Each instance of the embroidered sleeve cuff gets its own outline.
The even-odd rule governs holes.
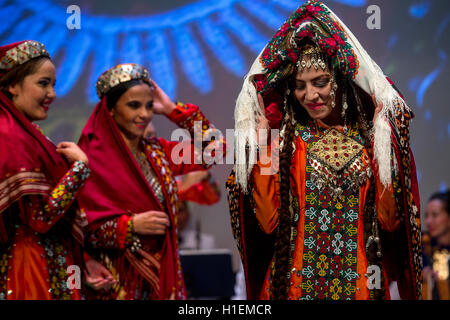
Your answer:
[[[198,121],[202,122],[202,126],[206,124],[209,126],[209,122],[197,106],[192,104],[185,104],[177,101],[176,107],[168,116],[169,119],[180,127],[190,130],[193,130],[194,126],[194,122]]]
[[[127,217],[129,218],[126,224],[126,234],[125,238],[124,245],[125,248],[129,248],[132,252],[135,252],[141,248],[141,244],[140,240],[138,236],[134,231],[134,228],[132,216]]]
[[[79,161],[75,161],[72,167],[72,171],[79,176],[79,179],[83,184],[89,176],[91,171],[87,164],[82,161],[78,160]]]

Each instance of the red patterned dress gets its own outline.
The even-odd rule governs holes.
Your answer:
[[[0,147],[1,151],[0,170],[0,299],[21,300],[80,299],[79,288],[71,282],[68,273],[68,267],[75,264],[82,268],[80,234],[74,222],[76,209],[75,198],[89,175],[89,169],[82,161],[77,161],[70,167],[56,151],[56,147],[41,132],[39,127],[30,122],[14,107],[9,99],[0,92]]]

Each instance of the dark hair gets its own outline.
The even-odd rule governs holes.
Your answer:
[[[116,104],[117,102],[124,93],[134,86],[143,84],[147,84],[150,88],[152,88],[151,84],[147,81],[140,79],[134,79],[129,81],[121,83],[118,85],[114,87],[106,93],[106,101],[108,110],[112,110]]]
[[[13,97],[9,91],[9,87],[17,84],[21,84],[26,77],[35,73],[42,64],[47,60],[52,60],[46,56],[41,56],[32,59],[23,64],[14,67],[9,71],[4,74],[0,79],[0,89],[7,97],[11,99]]]
[[[440,200],[444,205],[444,209],[450,216],[450,210],[449,212],[450,206],[450,189],[444,192],[439,192],[435,193],[430,197],[429,202],[433,200]]]

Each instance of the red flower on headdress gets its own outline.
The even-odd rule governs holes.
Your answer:
[[[288,50],[287,49],[287,54],[291,61],[295,63],[296,61],[297,63],[298,58],[298,54],[296,50],[292,49]]]
[[[322,11],[323,11],[322,7],[318,6],[308,5],[306,7],[306,12],[311,13],[309,14],[315,15]]]
[[[291,25],[295,28],[297,28],[300,23],[304,20],[304,17],[303,16],[300,16],[296,17],[296,18],[292,20]]]
[[[254,79],[256,86],[256,88],[257,92],[261,92],[263,90],[267,83],[267,80],[265,76],[260,74],[259,75],[255,75]]]
[[[303,38],[307,37],[308,38],[313,38],[313,35],[311,30],[307,28],[306,29],[302,29],[298,34],[299,37]]]
[[[342,46],[344,46],[346,44],[344,40],[343,41],[342,37],[337,33],[333,34],[332,36],[337,43]]]
[[[322,49],[326,49],[326,45],[324,40],[321,38],[319,38],[317,42],[317,43]]]
[[[270,51],[267,47],[266,50],[265,49],[262,56],[264,60],[266,60],[270,58]]]
[[[335,48],[336,46],[336,41],[332,38],[325,38],[325,42],[327,46],[331,48]]]
[[[289,28],[287,24],[284,24],[277,32],[274,37],[275,38],[284,37],[286,36],[288,32],[288,28]]]
[[[278,68],[280,66],[281,62],[278,57],[275,57],[267,66],[268,69],[272,70]]]
[[[330,47],[331,48],[327,48],[327,54],[328,56],[333,57],[335,56],[337,51],[335,47],[334,48]]]

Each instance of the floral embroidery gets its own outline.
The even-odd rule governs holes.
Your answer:
[[[196,163],[202,164],[205,168],[210,168],[213,164],[204,162],[203,154],[205,150],[212,150],[211,155],[212,159],[216,157],[215,153],[219,148],[212,148],[218,145],[220,148],[222,154],[224,153],[226,142],[224,137],[219,130],[218,131],[212,123],[208,120],[197,106],[189,104],[185,104],[178,102],[175,112],[181,114],[181,117],[177,116],[173,119],[179,127],[183,128],[189,131],[190,135],[194,139],[193,144],[195,146],[201,146],[201,150],[194,149],[195,164]],[[196,125],[198,124],[202,125],[199,127]]]
[[[100,248],[118,248],[119,246],[117,240],[117,230],[118,222],[117,222],[120,217],[115,218],[106,221],[93,231],[89,235],[88,241],[95,247]]]
[[[235,180],[235,173],[236,172],[232,171],[226,182],[226,187],[228,199],[230,214],[232,233],[237,245],[237,248],[241,256],[242,261],[244,261],[243,242],[241,230],[240,217],[240,193],[239,188]],[[248,190],[252,190],[251,188]]]
[[[333,198],[327,190],[328,186],[324,190],[318,189],[312,181],[312,175],[314,171],[309,160],[311,151],[323,137],[326,133],[325,128],[318,132],[313,131],[314,126],[303,126],[297,125],[298,136],[306,137],[305,141],[309,150],[307,154],[306,175],[305,194],[310,196],[305,196],[304,241],[301,300],[323,299],[330,300],[355,299],[356,289],[356,280],[360,276],[356,273],[357,269],[357,244],[358,216],[353,214],[349,215],[348,212],[359,212],[359,190],[354,190],[350,188],[343,189],[342,197]],[[305,136],[304,131],[310,131]],[[353,129],[351,132],[357,133]]]
[[[409,254],[409,263],[412,267],[413,277],[415,277],[415,288],[416,298],[420,299],[422,290],[422,269],[423,265],[421,247],[422,249],[421,228],[421,224],[420,213],[414,200],[412,189],[412,183],[411,164],[413,160],[410,147],[409,130],[409,123],[412,118],[412,114],[405,110],[398,108],[396,116],[396,126],[400,135],[398,139],[399,145],[399,160],[402,164],[403,173],[403,179],[401,179],[399,174],[394,171],[392,180],[393,182],[394,195],[396,199],[397,211],[405,214],[399,218],[406,224],[412,244]],[[394,154],[394,149],[391,153]]]
[[[159,173],[160,180],[166,203],[170,215],[172,215],[175,227],[177,224],[177,215],[174,213],[178,212],[178,188],[168,161],[164,150],[160,144],[158,139],[152,137],[146,147],[146,152],[148,159],[152,159],[151,163],[154,165],[155,172]],[[181,265],[178,252],[176,256],[177,278],[177,290],[176,295],[178,299],[185,299],[184,284],[183,275],[181,269]],[[178,244],[175,245],[178,249]]]
[[[68,288],[67,283],[67,262],[66,258],[68,253],[61,241],[54,236],[50,237],[47,237],[43,242],[45,252],[47,257],[48,273],[49,278],[50,282],[50,287],[49,291],[52,295],[53,299],[58,300],[70,300],[73,293],[73,291]]]
[[[10,262],[10,256],[9,254],[10,248],[7,248],[9,249],[0,254],[0,300],[6,300],[7,290],[7,282],[8,270],[8,266]]]
[[[299,50],[288,41],[285,40],[293,35],[297,38],[308,38],[314,42],[330,57],[334,67],[340,69],[344,75],[354,78],[358,72],[359,64],[353,49],[349,43],[345,34],[338,23],[332,17],[328,9],[320,3],[314,0],[310,0],[300,7],[297,11],[293,13],[281,27],[266,47],[261,57],[261,63],[266,70],[265,74],[255,79],[257,89],[261,94],[265,94],[274,87],[277,82],[293,71],[300,54]],[[299,29],[299,26],[305,22],[310,22]]]
[[[75,197],[76,192],[83,186],[84,182],[88,177],[90,173],[90,169],[86,165],[85,163],[80,161],[76,161],[73,165],[71,169],[65,175],[61,180],[57,187],[53,190],[50,196],[50,203],[48,208],[46,205],[46,210],[52,209],[57,215],[62,214],[65,210],[73,201]]]

